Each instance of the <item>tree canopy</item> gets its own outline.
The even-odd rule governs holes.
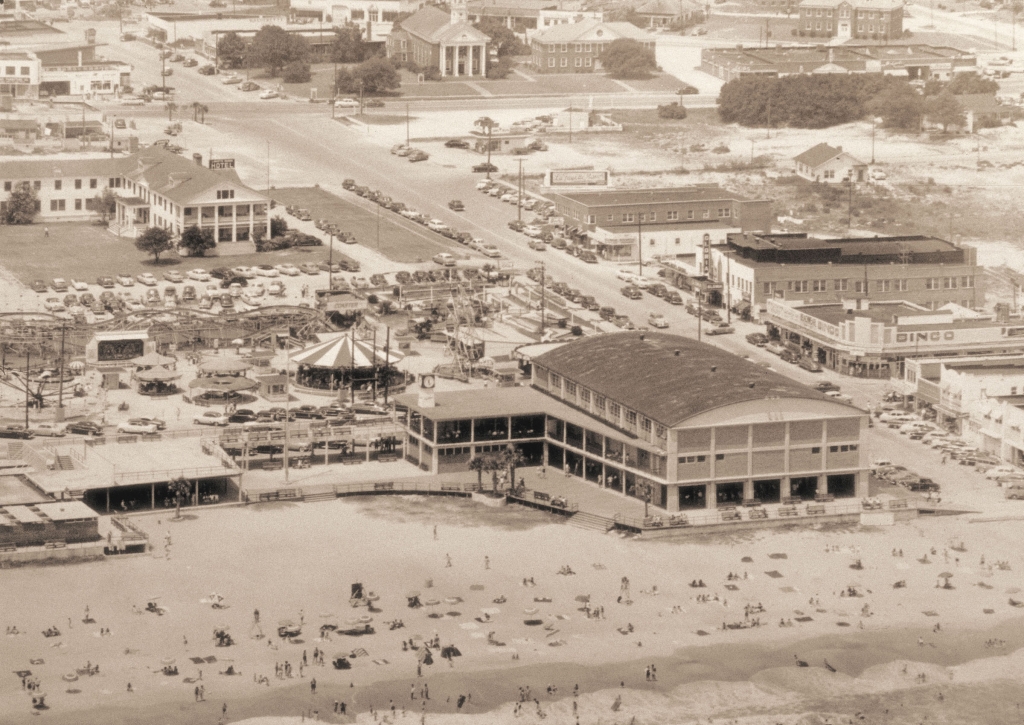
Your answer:
[[[650,77],[651,73],[658,69],[653,50],[645,48],[642,44],[635,40],[624,38],[620,38],[611,42],[600,57],[602,65],[613,78],[632,79],[644,79]]]
[[[160,254],[168,251],[172,248],[170,232],[160,227],[149,227],[136,238],[135,243],[136,248],[144,253],[153,255],[155,261],[159,262]]]
[[[935,96],[945,92],[955,95],[976,94],[993,94],[998,92],[999,84],[996,80],[983,77],[976,72],[958,73],[950,81],[930,80],[926,82],[924,90],[926,96]]]
[[[726,123],[736,123],[746,126],[787,126],[801,128],[824,128],[857,120],[864,116],[870,101],[880,94],[891,84],[901,84],[908,87],[906,81],[879,75],[852,75],[824,74],[820,75],[796,75],[779,78],[755,76],[743,77],[731,81],[722,86],[718,100],[719,117]]]
[[[282,78],[285,83],[306,83],[310,81],[311,77],[310,65],[303,61],[296,60],[286,64],[282,70]]]
[[[222,66],[229,68],[237,68],[242,66],[246,51],[246,46],[244,41],[234,32],[230,32],[220,37],[217,44],[217,53],[218,59]]]
[[[883,127],[909,131],[919,130],[923,115],[924,105],[924,99],[911,85],[904,83],[892,83],[870,101],[867,107],[870,112],[882,118]]]
[[[204,256],[206,250],[215,248],[215,243],[212,229],[201,229],[195,224],[184,229],[181,235],[180,245],[188,249],[190,256],[200,257]]]
[[[101,194],[97,194],[93,199],[93,210],[99,215],[102,222],[106,223],[116,212],[116,203],[117,195],[107,186]]]
[[[31,224],[37,213],[37,205],[38,201],[36,193],[27,182],[16,186],[9,194],[1,219],[4,224],[15,225]]]
[[[964,107],[956,97],[949,93],[942,93],[938,95],[927,98],[924,105],[925,114],[929,121],[942,126],[944,132],[948,131],[950,126],[966,126],[966,115]]]
[[[400,87],[401,83],[401,77],[391,62],[382,56],[374,56],[358,65],[350,71],[345,69],[339,70],[336,82],[337,92],[348,93],[358,93],[361,86],[363,93],[368,94],[381,94],[390,92]]]
[[[476,23],[474,27],[489,36],[491,40],[489,45],[495,49],[499,57],[522,55],[530,55],[530,48],[520,41],[519,37],[501,21],[495,18],[485,17],[480,22]]]
[[[358,63],[364,61],[374,50],[363,41],[361,29],[351,24],[335,29],[335,39],[330,50],[330,61],[337,63]]]
[[[290,34],[278,26],[268,25],[262,27],[256,34],[246,54],[246,61],[249,66],[266,68],[272,77],[277,76],[285,65],[294,61],[305,61],[309,53],[309,48],[305,39],[300,36]]]

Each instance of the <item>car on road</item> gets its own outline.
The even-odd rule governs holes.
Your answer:
[[[469,148],[469,143],[462,139],[450,139],[444,143],[445,147],[450,148],[466,149]]]
[[[529,248],[535,251],[546,251],[547,246],[544,242],[537,239],[531,239],[528,243]]]
[[[433,261],[438,264],[447,267],[452,267],[456,266],[456,258],[450,253],[443,252],[433,256]]]
[[[243,80],[240,76],[234,75],[229,75],[221,79],[221,84],[230,85],[241,84]]]
[[[497,258],[501,257],[501,252],[493,243],[484,243],[478,247],[481,254],[490,258]]]
[[[205,76],[209,75],[213,75],[216,73],[216,69],[213,64],[206,64],[198,69],[198,73]]]
[[[810,358],[802,357],[797,363],[799,367],[809,372],[819,373],[823,371],[822,367],[815,361]]]
[[[464,204],[461,200],[453,199],[448,204],[448,206],[451,210],[460,212],[465,210]]]
[[[370,98],[365,100],[364,101],[364,107],[371,108],[380,108],[385,107],[385,103],[383,100],[375,98]]]
[[[438,233],[448,230],[449,228],[442,220],[438,219],[430,219],[426,224],[427,228]]]
[[[74,421],[68,423],[65,428],[67,433],[94,436],[98,436],[103,435],[103,427],[94,422],[86,420]]]
[[[533,225],[525,225],[521,231],[524,235],[534,238],[538,238],[542,235],[543,231],[540,227]]]
[[[830,391],[839,391],[841,387],[835,384],[829,381],[824,381],[814,385],[814,388],[819,391],[824,393]]]
[[[124,421],[115,426],[118,433],[126,434],[149,435],[156,435],[158,431],[156,424],[146,423],[135,423],[131,421]]]
[[[825,395],[830,398],[837,401],[847,403],[852,403],[852,397],[837,390],[826,391]]]
[[[252,81],[245,81],[238,87],[244,92],[251,92],[260,90],[261,87],[256,83]]]
[[[476,173],[494,173],[498,171],[498,167],[492,164],[488,163],[484,163],[472,166],[472,171]]]
[[[643,294],[638,288],[628,285],[620,289],[621,294],[631,300],[638,300],[643,298]]]
[[[62,437],[66,435],[66,430],[63,424],[45,422],[32,425],[29,429],[35,436],[56,437]]]
[[[652,327],[660,329],[668,328],[669,324],[663,314],[653,312],[649,314],[648,320],[648,324]]]
[[[161,75],[165,77],[173,75],[174,69],[172,68],[164,68],[161,73]]]
[[[418,162],[425,161],[429,159],[429,154],[421,150],[415,150],[408,154],[408,160],[411,162]]]
[[[180,272],[176,271],[169,271],[164,273],[163,277],[166,280],[173,283],[180,283],[184,281],[184,276]]]
[[[183,63],[183,67],[194,67],[198,65],[198,60],[190,57],[186,59]]]
[[[735,331],[728,323],[722,322],[710,325],[705,329],[704,333],[708,335],[716,335],[731,334]]]
[[[359,102],[352,98],[336,98],[334,101],[334,105],[337,107],[348,108],[359,108]]]
[[[582,261],[586,263],[592,264],[596,264],[600,261],[597,256],[593,251],[589,250],[581,250],[578,255],[578,258]]]
[[[229,417],[222,412],[212,411],[206,411],[200,415],[193,418],[193,423],[198,425],[221,426],[227,426],[229,422]]]
[[[149,287],[154,287],[159,283],[155,277],[152,273],[144,272],[146,273],[140,273],[136,278],[139,283]]]
[[[520,220],[513,220],[508,223],[508,227],[514,231],[521,232],[526,228],[526,224]]]
[[[195,268],[188,271],[186,275],[188,279],[201,282],[208,282],[211,278],[210,274],[205,270],[201,268]]]
[[[763,347],[767,345],[770,339],[763,333],[756,332],[746,335],[745,339],[748,343],[759,347]]]
[[[70,288],[66,280],[62,278],[54,278],[51,282],[50,286],[54,291],[59,293],[66,292]]]
[[[46,293],[49,289],[45,281],[40,279],[36,279],[38,280],[34,280],[30,283],[30,287],[34,292],[41,293]]]
[[[272,89],[267,89],[260,92],[259,97],[262,100],[274,99],[279,97],[278,93]]]

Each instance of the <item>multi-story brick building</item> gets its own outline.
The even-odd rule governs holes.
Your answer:
[[[903,33],[903,0],[804,0],[799,5],[798,35],[804,37],[828,37],[882,40],[901,38]]]
[[[575,23],[554,26],[531,36],[531,63],[536,71],[546,73],[572,73],[591,72],[602,69],[600,56],[612,41],[624,38],[634,40],[653,52],[656,44],[655,37],[631,24],[624,22],[605,22],[594,19],[585,19]]]
[[[726,244],[711,247],[709,268],[712,277],[723,284],[724,294],[734,306],[741,301],[748,302],[757,318],[771,299],[821,304],[853,299],[869,299],[873,301],[907,301],[933,310],[951,302],[970,308],[981,306],[984,300],[982,285],[983,269],[978,265],[976,249],[936,238],[920,236],[820,239],[801,234],[731,234]],[[698,267],[703,267],[702,250],[698,251]]]
[[[386,45],[388,57],[404,62],[412,62],[424,68],[438,68],[442,76],[487,76],[487,45],[491,38],[468,23],[468,12],[464,0],[453,1],[450,14],[434,6],[425,7],[398,23],[388,37]]]

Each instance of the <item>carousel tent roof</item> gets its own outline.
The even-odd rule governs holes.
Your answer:
[[[212,377],[200,377],[190,381],[189,387],[222,392],[239,391],[250,390],[256,388],[260,384],[256,381],[245,377],[216,376]]]
[[[209,358],[202,361],[199,367],[199,371],[204,374],[218,374],[243,372],[248,370],[252,367],[251,363],[235,358]]]
[[[155,367],[168,365],[176,362],[176,358],[162,355],[153,352],[133,359],[130,362],[137,367],[151,368]]]
[[[372,342],[357,340],[353,343],[351,336],[343,336],[313,345],[291,356],[291,360],[298,364],[315,367],[340,369],[354,367],[366,368],[400,361],[405,355],[395,350],[386,351],[383,347],[374,348]],[[374,353],[377,359],[374,363]]]
[[[139,380],[145,382],[165,382],[177,379],[181,377],[182,373],[175,371],[157,367],[151,369],[139,371],[134,376]]]

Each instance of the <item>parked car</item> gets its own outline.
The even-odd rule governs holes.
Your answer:
[[[206,64],[198,69],[198,73],[205,76],[212,75],[216,74],[216,70],[213,64]]]
[[[661,329],[668,328],[669,324],[663,314],[653,312],[649,314],[648,320],[648,324],[652,327]]]
[[[264,265],[259,265],[255,268],[256,274],[262,277],[275,278],[279,276],[278,270],[274,267],[265,263]]]
[[[117,283],[125,287],[130,287],[134,286],[134,278],[130,274],[124,273],[119,273],[117,276]]]
[[[250,92],[260,90],[260,86],[252,81],[246,81],[240,84],[240,89],[244,92]]]
[[[433,261],[438,264],[447,267],[454,267],[456,264],[456,258],[450,253],[441,252],[433,257]]]
[[[38,280],[33,280],[30,284],[30,288],[34,291],[38,293],[46,293],[49,288],[44,280],[36,279]]]
[[[65,426],[61,424],[45,422],[30,426],[29,430],[36,436],[55,437],[61,437],[65,436],[66,432]]]
[[[642,299],[643,295],[639,289],[632,286],[628,285],[620,289],[621,294],[629,299],[633,300],[637,300]]]
[[[193,418],[193,423],[199,425],[222,426],[227,426],[229,422],[229,418],[224,414],[213,410],[206,411],[200,415]]]
[[[67,433],[94,436],[98,436],[103,435],[103,428],[98,423],[86,420],[81,421],[73,421],[68,423],[65,429]]]
[[[798,363],[799,367],[809,372],[819,373],[822,372],[821,366],[815,361],[807,357],[802,357]]]
[[[32,431],[20,426],[8,425],[2,425],[0,428],[0,438],[11,439],[19,439],[26,440],[34,437]]]
[[[429,159],[429,154],[421,150],[413,150],[408,156],[408,160],[411,162],[419,162],[424,161]]]
[[[205,270],[201,268],[194,268],[196,269],[189,270],[186,275],[188,279],[201,282],[209,282],[212,276]]]
[[[179,271],[171,271],[165,272],[163,276],[165,280],[174,283],[180,283],[184,281],[184,277]]]
[[[472,171],[478,173],[493,173],[498,171],[498,167],[492,164],[488,163],[484,163],[472,166]]]
[[[841,387],[835,384],[829,381],[824,381],[815,385],[814,388],[823,393],[831,391],[839,391]]]
[[[442,220],[438,219],[431,219],[426,223],[427,228],[431,230],[439,233],[447,230],[450,228]]]
[[[837,390],[832,390],[825,393],[826,396],[831,398],[837,401],[847,403],[852,403],[852,397]]]
[[[592,264],[596,264],[600,261],[597,256],[593,251],[587,250],[580,250],[578,254],[578,258],[582,261],[586,263]]]
[[[56,292],[62,293],[68,291],[69,286],[66,280],[62,278],[54,278],[51,283],[51,288]]]
[[[318,275],[320,271],[319,267],[315,264],[307,262],[299,265],[299,269],[304,273],[310,275]]]
[[[708,335],[716,335],[731,334],[735,331],[728,323],[722,322],[715,324],[711,324],[705,329],[704,333]]]
[[[155,435],[158,431],[157,426],[153,424],[134,423],[130,421],[126,421],[118,424],[116,428],[118,433],[127,434],[150,435]]]
[[[464,211],[465,209],[464,203],[461,200],[456,199],[449,201],[448,206],[452,211]]]
[[[756,332],[746,335],[746,341],[751,344],[759,347],[763,347],[767,345],[770,339],[765,334]]]
[[[546,251],[547,245],[542,241],[535,239],[531,239],[528,243],[529,248],[535,251]]]
[[[450,139],[443,144],[448,148],[455,148],[464,149],[469,148],[469,144],[467,141],[460,139]]]
[[[292,264],[285,263],[277,265],[275,265],[280,274],[287,276],[300,276],[301,272],[299,268]]]
[[[158,282],[153,274],[147,272],[139,274],[136,278],[139,283],[149,287],[157,286]]]
[[[352,98],[343,98],[337,99],[337,97],[334,101],[334,105],[337,107],[348,108],[359,108],[359,102]]]
[[[673,305],[683,305],[684,301],[682,297],[678,292],[669,290],[664,297],[665,301]]]

